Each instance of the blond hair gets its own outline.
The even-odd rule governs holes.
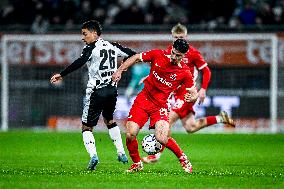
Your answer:
[[[171,33],[174,34],[183,34],[187,35],[187,30],[186,26],[179,23],[178,24],[174,26],[171,30]]]

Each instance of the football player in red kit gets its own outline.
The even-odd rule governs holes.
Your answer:
[[[171,109],[169,115],[169,119],[170,127],[172,127],[178,119],[180,119],[184,128],[185,128],[188,133],[193,133],[203,128],[213,125],[217,123],[223,123],[235,126],[234,122],[228,115],[225,111],[221,111],[219,115],[214,116],[210,116],[198,119],[195,119],[195,113],[193,107],[196,102],[190,102],[192,103],[185,102],[184,97],[185,93],[187,93],[184,84],[175,91],[174,95],[175,103]],[[211,76],[211,72],[206,62],[199,51],[190,45],[189,49],[183,58],[183,60],[189,68],[195,82],[199,71],[202,72],[202,80],[201,87],[198,92],[198,100],[201,105],[204,101],[206,96],[206,92]],[[174,41],[178,39],[186,39],[187,33],[187,28],[181,24],[177,24],[171,30]],[[143,157],[142,161],[146,163],[150,163],[158,161],[162,152],[165,148],[163,147],[161,151],[154,155],[148,155],[147,157]],[[172,45],[167,48],[168,54],[173,49]]]
[[[173,43],[173,47],[170,52],[168,51],[156,49],[134,55],[125,61],[112,76],[113,81],[118,81],[121,77],[122,72],[138,61],[150,62],[151,66],[150,73],[144,82],[144,88],[137,96],[131,108],[126,125],[126,145],[133,163],[127,172],[133,172],[142,170],[143,166],[138,149],[138,142],[136,138],[140,130],[150,117],[150,128],[155,128],[155,136],[158,141],[173,152],[178,158],[184,171],[190,173],[192,172],[192,166],[187,157],[173,138],[169,136],[170,130],[168,119],[168,109],[167,102],[170,95],[180,84],[184,85],[189,97],[187,100],[192,102],[196,100],[198,96],[194,82],[188,66],[186,66],[182,59],[188,50],[189,46],[186,40],[182,39],[178,39]]]

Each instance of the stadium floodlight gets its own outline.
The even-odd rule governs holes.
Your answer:
[[[2,56],[2,67],[1,72],[2,76],[1,97],[1,116],[2,120],[1,129],[3,131],[8,131],[10,119],[9,116],[11,112],[9,112],[11,104],[10,100],[11,96],[10,81],[14,79],[10,77],[10,71],[9,52],[11,54],[8,49],[12,46],[10,44],[15,42],[20,43],[26,43],[28,42],[36,44],[42,42],[51,43],[55,44],[55,48],[60,48],[61,43],[75,42],[83,46],[80,35],[67,34],[53,35],[46,34],[38,35],[19,35],[5,34],[1,36]],[[276,34],[272,33],[252,33],[230,34],[189,34],[189,40],[193,42],[213,42],[228,41],[226,42],[235,41],[269,41],[270,52],[271,56],[269,62],[270,70],[269,99],[270,101],[269,106],[270,132],[278,132],[277,119],[277,114],[278,78],[278,38]],[[142,35],[132,34],[104,34],[104,39],[111,41],[117,41],[122,43],[126,41],[132,41],[146,43],[149,41],[156,42],[162,41],[171,42],[172,40],[170,35],[166,34],[146,34]],[[27,50],[26,52],[22,52],[28,61],[32,60]],[[27,45],[26,48],[31,51],[32,47]],[[44,49],[45,45],[39,46],[40,48]],[[26,85],[26,87],[36,87],[34,86]],[[71,58],[69,61],[72,62]]]

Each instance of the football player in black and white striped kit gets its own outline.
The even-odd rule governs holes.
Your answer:
[[[121,56],[122,57],[127,58],[135,54],[133,50],[123,47],[117,43],[112,43],[104,40],[100,37],[101,33],[101,25],[95,19],[82,24],[82,39],[86,44],[80,57],[67,67],[60,73],[56,74],[51,77],[51,83],[57,82],[63,79],[63,77],[87,64],[88,68],[88,73],[89,79],[87,84],[86,95],[84,102],[84,105],[82,117],[82,132],[84,145],[91,158],[88,167],[89,170],[94,170],[99,162],[98,155],[96,150],[95,141],[92,131],[94,126],[96,126],[100,115],[102,113],[104,120],[109,132],[110,137],[116,147],[119,161],[126,164],[128,161],[123,145],[119,128],[113,120],[113,114],[115,109],[117,98],[117,87],[113,84],[111,79],[112,75],[118,68],[117,62],[117,58]]]

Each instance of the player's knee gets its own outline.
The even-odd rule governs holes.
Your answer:
[[[126,137],[128,140],[132,140],[135,139],[138,134],[140,129],[137,123],[131,121],[127,121],[126,125],[125,134],[126,132]]]
[[[155,135],[156,138],[158,142],[162,144],[162,145],[166,145],[168,142],[168,136],[160,135]]]
[[[196,122],[194,121],[188,121],[190,122],[186,122],[186,124],[184,126],[186,130],[186,132],[191,133],[193,133],[195,130],[197,126]]]
[[[126,139],[127,139],[132,141],[136,136],[134,133],[128,132],[126,130]]]
[[[132,140],[136,138],[137,135],[136,132],[135,132],[132,130],[126,129],[125,134],[126,132],[126,137],[127,139],[132,141]]]
[[[88,126],[84,125],[82,125],[81,130],[82,128],[82,133],[86,131],[91,131],[92,132],[93,131],[93,127]]]
[[[194,128],[190,127],[188,128],[186,128],[186,132],[189,133],[193,133],[195,131]]]

